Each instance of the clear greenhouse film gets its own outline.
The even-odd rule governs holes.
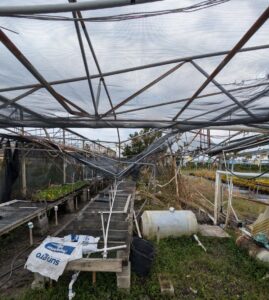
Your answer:
[[[101,128],[139,128],[143,127],[176,128],[182,131],[203,127],[245,124],[264,124],[268,122],[268,39],[269,29],[267,20],[269,13],[267,0],[185,1],[168,0],[104,9],[69,12],[30,14],[19,13],[10,15],[1,12],[8,6],[12,6],[14,10],[22,4],[19,0],[3,0],[0,4],[0,98],[0,126]],[[244,36],[244,41],[225,66],[205,84],[207,79]],[[41,4],[54,5],[54,1],[39,2],[27,0],[24,6]],[[244,35],[253,28],[251,36]],[[80,5],[88,1],[79,1]]]

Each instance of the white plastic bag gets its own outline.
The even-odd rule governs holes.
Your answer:
[[[66,266],[68,262],[77,259],[82,258],[82,243],[78,242],[66,242],[63,238],[53,237],[47,237],[40,246],[33,250],[28,259],[24,267],[33,272],[37,272],[43,276],[48,277],[52,279],[57,281],[59,277],[63,273]]]

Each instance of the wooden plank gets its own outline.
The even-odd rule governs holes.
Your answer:
[[[67,264],[66,270],[80,271],[97,272],[122,272],[122,259],[97,259],[83,258],[76,260],[72,261]]]

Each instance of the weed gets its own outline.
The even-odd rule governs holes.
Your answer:
[[[171,299],[268,299],[269,289],[268,280],[262,280],[268,269],[248,256],[245,252],[237,248],[233,239],[220,239],[199,237],[207,249],[205,253],[191,237],[183,237],[179,238],[169,238],[161,240],[159,244],[155,244],[157,254],[149,277],[145,279],[140,278],[132,273],[132,286],[129,294],[122,291],[117,291],[115,274],[103,273],[98,273],[96,286],[92,286],[90,273],[82,273],[74,286],[76,294],[75,299],[85,300],[100,299],[167,299],[167,296],[161,294],[157,276],[160,273],[168,274],[174,286],[175,292],[175,296]],[[66,273],[54,287],[44,290],[38,291],[26,290],[22,296],[21,294],[19,299],[26,300],[43,300],[51,299],[59,300],[67,298],[67,290],[69,281],[71,277],[71,273]],[[0,298],[8,300],[12,298]],[[193,293],[197,290],[197,294]]]

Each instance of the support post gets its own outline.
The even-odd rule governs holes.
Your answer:
[[[33,244],[33,230],[34,226],[32,222],[28,222],[28,224],[27,224],[29,229],[29,233],[30,243],[31,247]]]
[[[49,225],[47,213],[45,212],[41,212],[34,221],[35,234],[43,236],[46,235],[49,229]]]
[[[66,207],[65,207],[67,212],[70,213],[74,213],[75,211],[75,206],[74,199],[73,197],[69,197],[67,201],[66,202]]]
[[[220,199],[221,193],[220,189],[221,185],[221,176],[218,171],[216,171],[215,186],[215,193],[214,210],[214,225],[217,225],[218,221],[219,212],[220,204]]]
[[[58,223],[58,206],[54,206],[55,218],[55,224],[57,227]]]
[[[74,198],[75,204],[75,210],[78,210],[78,196],[77,194]]]
[[[177,167],[176,160],[176,156],[172,156],[174,169],[175,175],[176,192],[177,198],[179,198],[179,191],[178,182]]]
[[[67,166],[66,159],[67,158],[63,157],[63,184],[66,184],[66,168]],[[65,146],[65,131],[63,128],[63,143]]]
[[[156,193],[156,164],[154,164],[153,168],[154,180],[153,185],[154,183],[154,193]]]
[[[81,198],[82,202],[87,202],[88,200],[88,188],[84,188],[82,191]]]
[[[87,177],[86,176],[86,167],[83,163],[82,168],[82,181],[85,181]],[[85,141],[83,141],[83,151],[85,147]],[[86,156],[87,158],[87,155]]]
[[[21,165],[21,189],[22,197],[25,198],[26,198],[27,191],[27,187],[26,170],[26,155],[25,150],[22,150]]]
[[[49,278],[43,276],[38,273],[34,273],[34,280],[31,285],[31,289],[35,290],[36,289],[41,290],[39,289],[44,289],[47,282],[49,282]]]
[[[130,289],[131,281],[131,263],[128,261],[126,266],[123,266],[122,268],[122,272],[118,272],[116,273],[117,281],[117,288],[120,289],[124,289],[128,291]],[[125,257],[123,256],[125,255],[124,251],[117,251],[117,258]]]
[[[209,149],[211,146],[211,140],[210,129],[207,129],[207,143]]]
[[[21,163],[21,193],[23,198],[26,198],[27,190],[26,170],[26,151],[24,150],[22,150]],[[21,132],[24,137],[24,129],[22,126]]]
[[[94,270],[92,273],[92,283],[95,287],[96,283],[96,273]]]

